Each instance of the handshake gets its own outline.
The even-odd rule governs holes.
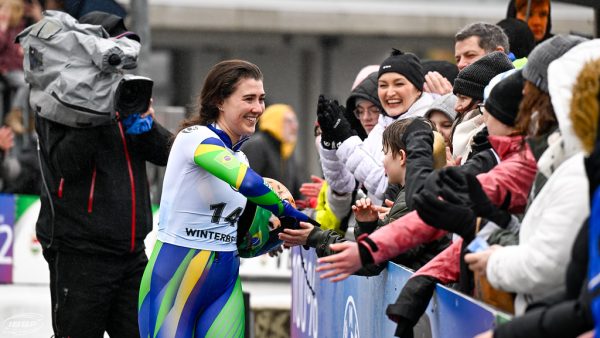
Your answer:
[[[317,111],[317,120],[322,131],[321,138],[321,144],[323,148],[329,150],[336,149],[347,139],[356,134],[348,121],[344,115],[345,111],[345,107],[341,105],[335,100],[328,100],[322,95],[319,96]]]

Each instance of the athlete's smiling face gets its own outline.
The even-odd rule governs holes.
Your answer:
[[[218,125],[229,135],[234,144],[243,136],[254,134],[258,119],[263,113],[265,109],[264,98],[265,100],[265,94],[262,81],[251,78],[242,78],[237,82],[234,92],[219,105],[219,116],[217,120]]]

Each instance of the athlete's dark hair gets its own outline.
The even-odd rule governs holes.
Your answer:
[[[227,60],[218,63],[211,68],[204,81],[203,86],[192,113],[192,117],[183,121],[181,129],[194,125],[207,125],[216,121],[219,115],[219,111],[218,106],[235,91],[237,86],[242,79],[248,79],[263,80],[263,75],[259,68],[255,64],[241,60]]]

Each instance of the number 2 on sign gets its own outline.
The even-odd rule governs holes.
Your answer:
[[[7,234],[4,242],[0,241],[0,265],[12,264],[12,257],[8,256],[8,251],[12,243],[13,239],[13,235],[12,228],[6,224],[2,224],[0,227],[0,239],[3,233]]]

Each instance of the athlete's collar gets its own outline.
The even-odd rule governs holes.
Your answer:
[[[242,136],[238,142],[234,144],[232,144],[231,138],[221,129],[219,127],[216,123],[213,123],[206,126],[211,130],[216,133],[226,146],[234,151],[238,151],[241,147],[245,141],[246,141],[251,137],[247,136]]]

